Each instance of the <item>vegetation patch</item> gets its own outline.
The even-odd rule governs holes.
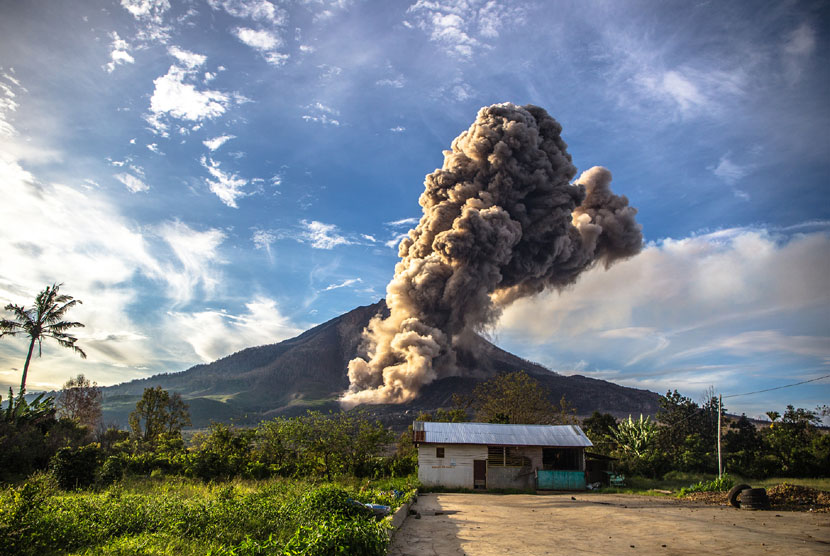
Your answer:
[[[402,479],[398,496],[370,487],[357,488],[330,483],[320,484],[295,480],[276,480],[209,485],[182,479],[132,481],[94,492],[63,492],[48,475],[41,475],[17,487],[10,487],[0,493],[0,554],[17,555],[86,554],[179,554],[248,555],[271,554],[310,555],[351,554],[384,555],[388,540],[389,519],[376,519],[360,502],[402,505],[414,490]]]

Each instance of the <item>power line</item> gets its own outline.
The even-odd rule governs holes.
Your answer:
[[[770,388],[746,393],[727,395],[723,396],[724,399],[750,395],[760,393],[772,391],[787,388],[820,380],[830,377],[830,374],[819,377],[791,384]]]

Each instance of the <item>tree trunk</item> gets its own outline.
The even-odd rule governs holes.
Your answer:
[[[21,386],[19,393],[19,397],[18,406],[22,402],[25,391],[26,380],[35,341],[34,336],[31,340],[26,360],[24,366],[22,377]]]

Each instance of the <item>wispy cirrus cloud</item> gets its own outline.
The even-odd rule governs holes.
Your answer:
[[[203,143],[210,151],[214,151],[218,149],[228,141],[237,137],[233,135],[221,135],[208,140],[204,140]]]
[[[245,348],[266,344],[272,344],[299,334],[303,330],[282,313],[276,301],[268,297],[260,296],[245,304],[246,311],[239,314],[232,314],[226,311],[210,310],[190,312],[173,312],[166,327],[172,337],[181,338],[185,345],[189,345],[201,361],[209,362]]]
[[[226,237],[224,232],[216,228],[197,230],[179,221],[166,222],[158,227],[158,234],[167,244],[175,256],[174,263],[165,263],[164,268],[164,278],[166,282],[169,296],[178,306],[190,302],[198,292],[204,299],[208,299],[213,295],[221,281],[221,274],[219,267],[225,263],[219,249]]]
[[[340,282],[331,284],[324,288],[322,291],[330,291],[334,290],[353,286],[364,282],[361,278],[353,278],[351,279],[347,279]]]
[[[301,240],[308,242],[313,247],[317,249],[325,249],[329,250],[339,245],[349,245],[353,243],[350,239],[340,233],[336,225],[323,223],[318,221],[310,221],[302,220],[301,223],[303,230],[300,235]]]
[[[130,192],[135,193],[141,192],[149,190],[149,186],[143,182],[140,178],[128,173],[121,173],[114,176],[114,177],[124,184]]]
[[[308,122],[315,122],[325,125],[340,126],[340,121],[334,117],[339,116],[339,112],[335,109],[320,102],[317,102],[304,107],[307,113],[302,116],[302,119]]]
[[[236,174],[223,171],[219,162],[215,161],[211,158],[203,156],[200,159],[201,164],[210,174],[214,179],[206,179],[210,191],[217,195],[222,202],[229,207],[234,208],[238,208],[236,200],[247,195],[243,188],[248,184],[248,180],[240,177]]]

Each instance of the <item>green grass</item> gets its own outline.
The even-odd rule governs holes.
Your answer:
[[[758,488],[767,488],[778,484],[787,483],[793,485],[803,486],[825,491],[830,491],[830,478],[773,478],[763,479],[752,479],[736,478],[736,482],[749,484],[753,487]]]
[[[189,555],[330,554],[337,550],[347,554],[386,554],[388,520],[377,521],[365,511],[350,504],[347,499],[397,506],[404,503],[408,497],[396,497],[393,491],[411,487],[411,478],[391,479],[379,484],[351,481],[340,484],[328,484],[302,480],[235,481],[219,485],[207,484],[179,477],[133,478],[103,490],[82,492],[65,492],[58,490],[48,476],[43,475],[17,487],[0,491],[0,553],[7,555],[101,555],[105,554],[144,555]]]

